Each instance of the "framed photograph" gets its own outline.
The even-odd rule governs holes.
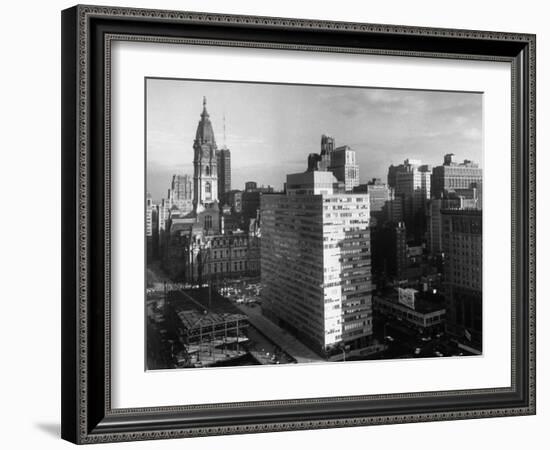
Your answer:
[[[535,35],[91,6],[77,6],[62,12],[62,437],[76,444],[535,414]]]

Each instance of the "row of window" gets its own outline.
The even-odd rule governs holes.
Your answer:
[[[234,248],[236,249],[231,249],[232,250],[231,255],[231,257],[242,257],[246,256],[248,252],[246,248]],[[230,249],[224,249],[226,250],[220,250],[219,253],[215,249],[213,252],[213,259],[224,258],[230,257],[229,250]]]
[[[226,263],[214,263],[210,265],[211,272],[214,273],[230,272],[230,265],[227,261]],[[231,264],[232,268],[231,271],[235,272],[238,271],[243,271],[249,269],[247,261],[236,261]]]

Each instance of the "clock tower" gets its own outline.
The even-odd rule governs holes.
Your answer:
[[[194,158],[193,162],[194,168],[194,188],[193,207],[196,214],[200,213],[206,209],[212,208],[218,201],[218,176],[216,152],[217,147],[211,122],[206,107],[206,97],[203,97],[203,109],[197,129],[193,147],[194,151]]]

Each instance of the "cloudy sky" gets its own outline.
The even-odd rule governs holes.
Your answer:
[[[232,189],[243,189],[246,180],[281,188],[288,174],[306,170],[308,153],[319,152],[322,133],[334,136],[337,146],[348,145],[356,150],[362,183],[374,177],[386,179],[388,165],[401,163],[406,158],[419,159],[428,164],[441,165],[445,153],[454,153],[459,160],[469,159],[482,163],[483,134],[482,127],[482,94],[474,93],[292,85],[147,79],[147,184],[155,202],[166,195],[172,174],[193,173],[193,142],[202,107],[202,97],[207,96],[207,107],[219,148],[224,144],[223,119],[225,115],[225,143],[232,153]]]

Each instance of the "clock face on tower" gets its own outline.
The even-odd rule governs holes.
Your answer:
[[[217,149],[212,124],[209,119],[209,115],[206,109],[206,98],[203,101],[203,111],[197,127],[196,136],[193,147],[195,152],[194,167],[194,201],[195,208],[199,207],[203,207],[205,203],[211,203],[217,199],[216,154]]]

